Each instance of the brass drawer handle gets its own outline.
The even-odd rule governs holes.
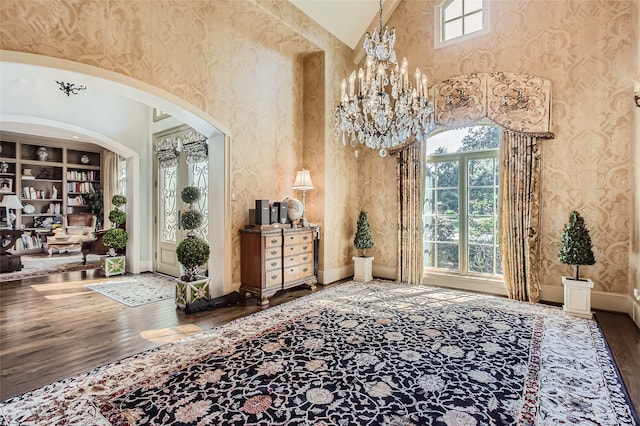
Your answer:
[[[271,240],[271,243],[274,244],[278,242],[279,241],[275,238]]]
[[[304,256],[303,259],[305,262],[308,258],[308,256]]]
[[[277,250],[272,250],[271,253],[273,255],[277,254]]]
[[[303,270],[303,272],[307,272],[309,269],[305,267]]]
[[[278,264],[275,260],[274,262],[271,263],[271,266],[274,267]]]
[[[304,235],[303,238],[303,240],[308,240],[309,236],[308,238],[308,235]]]
[[[303,250],[306,251],[308,248],[308,246],[303,246]]]
[[[279,277],[278,276],[278,275],[273,275],[272,274],[271,279],[274,280]]]

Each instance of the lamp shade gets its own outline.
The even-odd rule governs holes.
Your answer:
[[[314,189],[314,187],[311,179],[309,170],[303,169],[298,171],[296,175],[295,181],[292,189],[301,190],[309,190]]]
[[[4,207],[12,209],[22,209],[23,207],[18,196],[14,195],[5,195],[0,203],[0,207]]]

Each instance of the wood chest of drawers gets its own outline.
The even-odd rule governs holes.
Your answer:
[[[308,285],[314,290],[317,282],[315,267],[315,242],[317,235],[317,227],[264,230],[241,229],[241,283],[240,291],[250,293],[259,298],[259,304],[264,305],[269,304],[269,297],[278,291],[302,285]]]

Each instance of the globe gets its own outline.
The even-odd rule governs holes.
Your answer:
[[[300,200],[293,198],[286,198],[287,206],[288,219],[292,222],[301,218],[303,214],[304,210],[303,204]]]

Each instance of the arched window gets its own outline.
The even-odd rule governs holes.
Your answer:
[[[476,125],[459,129],[442,131],[429,137],[426,144],[425,175],[425,191],[423,215],[424,231],[424,260],[425,272],[438,272],[467,277],[499,277],[502,273],[500,264],[498,230],[499,149],[501,129],[493,125]]]

